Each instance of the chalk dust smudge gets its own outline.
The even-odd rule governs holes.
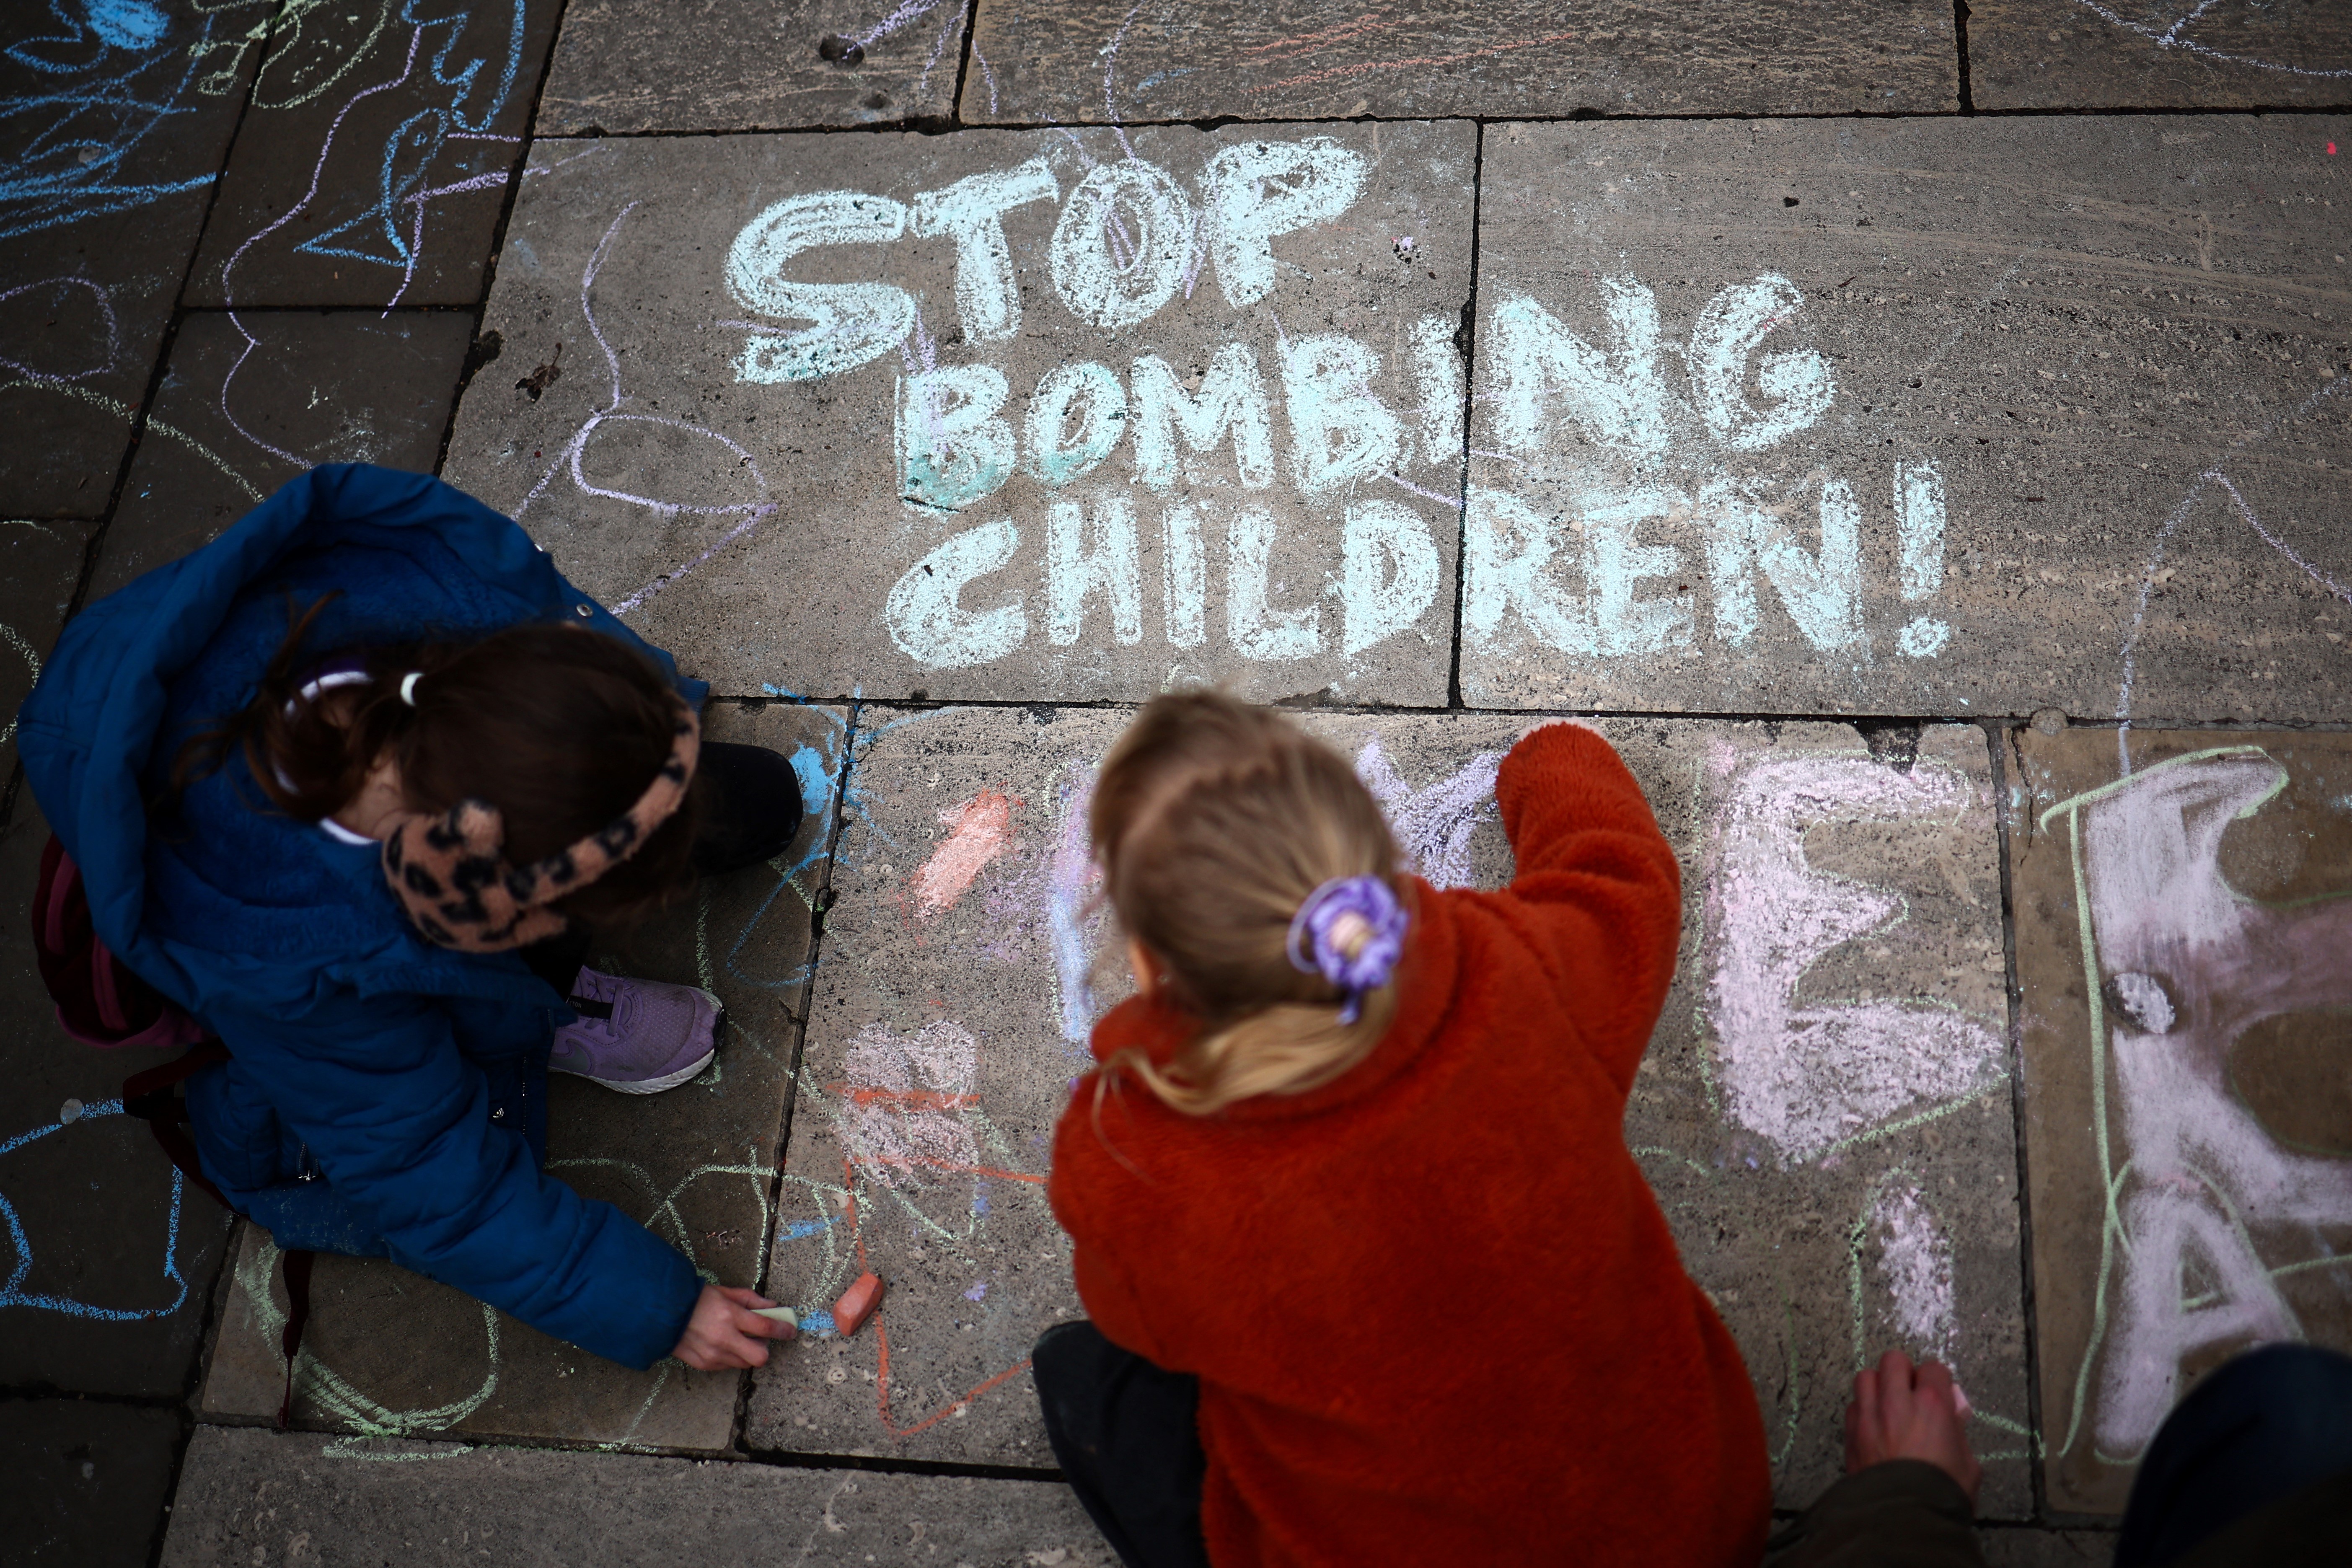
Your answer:
[[[1002,790],[992,788],[960,805],[940,811],[940,819],[950,831],[909,880],[919,912],[928,917],[942,913],[962,897],[983,868],[1011,846],[1013,811],[1018,803]]]

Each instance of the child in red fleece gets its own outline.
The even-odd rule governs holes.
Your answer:
[[[1438,891],[1407,874],[1380,809],[1340,757],[1268,710],[1202,691],[1154,700],[1106,759],[1093,799],[1091,836],[1141,993],[1101,1021],[1092,1045],[1102,1066],[1079,1083],[1057,1131],[1050,1191],[1091,1321],[1058,1326],[1038,1342],[1034,1373],[1055,1454],[1091,1514],[1129,1564],[1633,1563],[1698,1568],[1758,1561],[1770,1506],[1761,1420],[1740,1356],[1704,1295],[1684,1272],[1664,1218],[1621,1136],[1623,1107],[1673,971],[1680,925],[1677,865],[1632,776],[1596,731],[1549,723],[1523,737],[1502,765],[1496,790],[1518,873],[1504,892]]]

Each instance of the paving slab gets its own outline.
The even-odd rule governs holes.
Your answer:
[[[2032,120],[1490,126],[1482,162],[1478,375],[1465,551],[1461,689],[1469,704],[1746,711],[2095,715],[2202,721],[2307,717],[2340,668],[2352,546],[2325,523],[2339,507],[2352,355],[2341,216],[2352,179],[2326,145],[2352,139],[2352,118]]]
[[[15,761],[15,726],[17,709],[28,695],[55,642],[81,573],[91,524],[65,520],[40,521],[12,519],[0,521],[0,643],[6,646],[0,652],[0,777],[11,773]]]
[[[89,595],[94,599],[211,541],[267,496],[315,464],[354,460],[425,472],[433,469],[467,351],[472,323],[453,312],[303,311],[193,312],[183,321],[120,506],[100,546]]]
[[[778,703],[753,710],[714,704],[707,734],[775,748],[793,759],[811,808],[793,848],[770,865],[705,882],[690,904],[660,916],[594,965],[637,976],[704,985],[727,1005],[720,1053],[701,1077],[659,1098],[622,1097],[572,1077],[550,1080],[550,1172],[586,1194],[611,1202],[682,1249],[709,1280],[745,1287],[760,1280],[805,986],[812,910],[824,889],[824,850],[845,747],[845,713]],[[383,1260],[320,1256],[312,1281],[313,1310],[297,1377],[297,1422],[373,1435],[459,1434],[706,1451],[725,1450],[732,1440],[740,1374],[694,1373],[669,1360],[643,1373],[598,1359]],[[266,1233],[246,1226],[199,1409],[209,1418],[268,1418],[277,1413],[285,1380],[277,1341],[285,1308],[282,1272]]]
[[[1116,1562],[1066,1487],[1056,1482],[917,1475],[494,1447],[474,1449],[404,1441],[323,1442],[318,1436],[199,1426],[189,1448],[161,1560],[165,1568],[278,1562],[374,1567],[379,1563],[478,1564],[486,1555],[515,1564],[772,1562],[786,1551],[794,1563],[948,1568],[1114,1568]]]
[[[570,5],[535,128],[541,135],[782,129],[948,121],[953,115],[969,8],[954,0],[905,0],[896,5],[862,0],[794,0],[780,5],[751,0],[708,0],[693,5],[648,6],[624,0],[584,0]]]
[[[9,1480],[0,1490],[0,1532],[5,1532],[11,1563],[75,1568],[136,1568],[150,1562],[163,1524],[181,1440],[181,1417],[176,1410],[62,1398],[42,1398],[0,1403],[0,1458]]]
[[[121,1088],[127,1077],[173,1060],[177,1051],[93,1049],[60,1029],[37,972],[29,920],[47,826],[28,790],[19,792],[11,823],[0,834],[0,1038],[8,1042],[8,1071],[0,1085],[0,1386],[177,1400],[193,1384],[200,1352],[208,1291],[226,1253],[228,1217],[210,1198],[188,1187],[143,1122],[120,1113]]]
[[[1968,39],[1973,105],[1979,110],[2147,108],[2341,107],[2352,101],[2352,17],[2327,0],[2231,0],[2189,6],[2165,0],[2077,0],[2055,6],[2034,0],[1976,0],[1969,6]]]
[[[1105,922],[1090,911],[1085,818],[1094,767],[1130,715],[1116,709],[970,709],[913,713],[863,708],[803,1057],[766,1291],[800,1310],[806,1348],[754,1374],[744,1443],[753,1448],[1052,1467],[1027,1364],[1031,1343],[1046,1326],[1081,1314],[1069,1276],[1069,1247],[1045,1199],[1051,1132],[1074,1080],[1090,1061],[1085,1043],[1095,1016],[1125,988],[1097,970]],[[866,1268],[888,1287],[879,1315],[850,1339],[833,1332],[833,1301]]]
[[[2007,801],[2021,1007],[2047,1505],[2055,1511],[2120,1512],[2139,1456],[2177,1399],[2213,1365],[2256,1342],[2293,1339],[2352,1350],[2352,1102],[2342,1067],[2343,1027],[2352,994],[2352,736],[2271,731],[2130,731],[2121,747],[2113,728],[2017,730],[2009,742],[2017,792]]]
[[[2027,1527],[1979,1529],[1977,1537],[1988,1568],[2103,1568],[2113,1561],[2116,1538],[2112,1531],[2081,1530],[2059,1531]]]
[[[960,116],[966,123],[1150,121],[1231,115],[1248,120],[1324,117],[1652,115],[1949,112],[1958,109],[1958,59],[1949,9],[1927,0],[1877,5],[1812,0],[1757,10],[1664,5],[1653,0],[1580,0],[1569,5],[1499,0],[1472,7],[1363,6],[1355,0],[1278,0],[1269,5],[1060,6],[1045,0],[980,0]]]
[[[543,68],[551,46],[562,0],[473,0],[469,5],[413,7],[398,0],[353,0],[351,4],[291,5],[276,24],[226,165],[186,298],[191,306],[476,305]]]
[[[484,324],[506,345],[499,375],[478,375],[461,405],[447,475],[521,521],[574,578],[724,692],[1041,700],[1140,699],[1183,677],[1219,679],[1259,699],[1325,691],[1338,700],[1438,705],[1446,692],[1460,479],[1461,363],[1454,342],[1468,294],[1475,127],[1461,122],[918,135],[754,136],[537,142]]]
[[[1805,1504],[1838,1474],[1841,1410],[1855,1366],[1892,1343],[1941,1354],[1957,1366],[1978,1410],[1989,1515],[2018,1518],[2028,1510],[2021,1260],[1989,748],[1979,730],[1953,725],[1882,736],[1875,752],[1849,726],[1612,721],[1606,727],[1638,773],[1685,860],[1688,894],[1683,965],[1630,1108],[1626,1127],[1701,1283],[1713,1291],[1755,1373],[1787,1504]],[[814,1316],[864,1267],[889,1284],[880,1317],[853,1338],[829,1337],[754,1377],[744,1442],[751,1447],[1012,1464],[1042,1463],[1045,1443],[1023,1365],[1037,1331],[1078,1311],[1062,1237],[1042,1201],[1050,1138],[1095,1017],[1124,990],[1090,897],[1083,818],[1093,767],[1129,716],[1122,710],[1002,707],[898,713],[865,709],[806,1044],[769,1289]],[[1356,761],[1423,870],[1444,884],[1499,886],[1512,866],[1491,802],[1494,769],[1521,721],[1496,715],[1315,715],[1306,722]],[[1808,933],[1795,945],[1765,939],[1790,927]]]
[[[0,416],[10,436],[0,447],[0,515],[98,519],[108,507],[253,68],[253,37],[276,7],[269,0],[159,0],[131,10],[20,6],[0,64],[0,100],[11,105],[0,127],[0,238],[9,260],[0,289]]]

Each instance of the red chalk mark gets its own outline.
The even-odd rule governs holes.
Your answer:
[[[940,820],[951,830],[913,878],[912,888],[923,915],[937,915],[951,906],[967,891],[982,868],[1011,846],[1013,811],[1019,803],[1002,790],[992,788],[958,805],[940,812]]]
[[[1024,1357],[1020,1363],[972,1386],[959,1399],[914,1426],[902,1428],[895,1425],[890,1407],[890,1356],[887,1323],[878,1319],[875,1322],[877,1349],[877,1415],[887,1433],[899,1439],[918,1435],[971,1405],[978,1398],[1030,1368],[1032,1360]],[[858,1218],[856,1196],[856,1173],[853,1163],[845,1158],[845,1210],[850,1226],[860,1270],[866,1269],[866,1249]],[[1041,1182],[1045,1178],[1013,1175],[1011,1179]]]
[[[2336,155],[2337,152],[2336,144],[2332,141],[2326,143],[2326,152],[2328,155]]]
[[[882,1103],[914,1109],[949,1110],[980,1104],[980,1098],[975,1094],[951,1094],[940,1091],[909,1089],[903,1090],[881,1087],[835,1083],[825,1085],[826,1091],[835,1093],[859,1106]]]
[[[837,1300],[833,1309],[836,1331],[845,1337],[854,1334],[878,1309],[885,1290],[884,1282],[871,1271],[863,1273]]]
[[[1319,81],[1378,71],[1437,67],[1575,38],[1576,33],[1565,31],[1528,39],[1443,56],[1426,56],[1388,60],[1367,61],[1328,68],[1257,85],[1253,91],[1268,91],[1276,89],[1309,85]]]
[[[1325,29],[1246,48],[1241,51],[1244,57],[1258,57],[1262,59],[1281,58],[1292,54],[1309,53],[1325,45],[1366,33],[1388,30],[1403,25],[1402,20],[1377,21],[1372,14],[1366,14],[1349,23]]]

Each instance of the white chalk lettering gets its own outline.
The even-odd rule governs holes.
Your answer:
[[[1020,535],[1011,519],[1002,519],[954,536],[929,552],[897,582],[886,601],[886,621],[896,646],[919,663],[934,668],[961,668],[986,663],[1013,651],[1027,638],[1028,624],[1017,590],[986,611],[967,611],[959,601],[965,585],[1006,565],[1018,549]]]
[[[1371,478],[1393,470],[1402,458],[1402,425],[1369,388],[1379,371],[1379,356],[1362,343],[1340,334],[1327,334],[1291,341],[1283,349],[1283,372],[1287,414],[1293,436],[1292,468],[1294,482],[1308,498],[1328,494],[1354,480]]]
[[[1190,503],[1180,502],[1170,507],[1163,521],[1164,610],[1166,635],[1172,647],[1199,647],[1206,638],[1206,563],[1198,512]]]
[[[1900,553],[1900,593],[1905,603],[1915,603],[1932,598],[1942,587],[1944,577],[1945,490],[1939,467],[1931,460],[1918,459],[1897,467],[1895,486]],[[1897,636],[1898,650],[1909,657],[1929,657],[1940,652],[1949,638],[1950,627],[1940,620],[1921,616],[1908,622]]]
[[[1682,598],[1642,597],[1639,585],[1645,580],[1671,577],[1682,569],[1682,552],[1671,546],[1639,542],[1641,524],[1686,507],[1681,497],[1653,487],[1610,493],[1608,499],[1588,507],[1579,521],[1586,542],[1588,586],[1601,653],[1616,656],[1653,653],[1690,644],[1693,616],[1689,604]]]
[[[1271,242],[1278,235],[1334,221],[1354,203],[1362,189],[1368,164],[1361,155],[1326,136],[1292,142],[1250,142],[1229,147],[1211,157],[1202,174],[1202,184],[1209,214],[1209,242],[1224,300],[1235,309],[1255,303],[1273,292],[1277,272]]]
[[[1092,325],[1115,330],[1140,323],[1167,303],[1180,285],[1194,239],[1192,209],[1184,193],[1164,171],[1140,159],[1098,165],[1080,182],[1064,205],[1049,247],[1050,274],[1058,292],[1072,313]]]
[[[1229,527],[1227,602],[1228,638],[1238,652],[1252,659],[1274,661],[1311,658],[1321,650],[1319,604],[1291,609],[1273,608],[1268,574],[1276,525],[1271,514],[1255,507],[1237,510]]]
[[[1411,626],[1435,599],[1440,577],[1440,557],[1426,523],[1413,510],[1396,502],[1375,499],[1350,506],[1346,512],[1342,539],[1343,570],[1341,591],[1343,651],[1351,657]]]
[[[1758,627],[1758,611],[1753,581],[1758,565],[1778,592],[1790,616],[1812,647],[1828,653],[1862,643],[1859,511],[1849,487],[1841,479],[1823,481],[1817,508],[1821,542],[1817,554],[1804,551],[1777,510],[1759,504],[1727,479],[1715,481],[1700,493],[1699,507],[1713,525],[1707,552],[1716,634],[1736,647],[1744,645]]]
[[[1598,640],[1590,612],[1580,599],[1564,606],[1554,595],[1550,581],[1552,558],[1558,542],[1552,521],[1507,492],[1475,488],[1470,490],[1465,531],[1464,627],[1465,636],[1484,647],[1503,642],[1506,619],[1514,613],[1539,642],[1560,651],[1591,655],[1598,652]]]
[[[1028,456],[1028,471],[1049,489],[1059,489],[1099,466],[1115,447],[1127,421],[1127,398],[1114,372],[1097,363],[1085,362],[1056,366],[1039,381],[1031,399],[1024,432]],[[1075,437],[1066,431],[1074,405],[1079,417]]]
[[[1136,479],[1156,490],[1165,490],[1179,478],[1179,436],[1185,447],[1197,453],[1211,450],[1230,430],[1239,481],[1246,488],[1266,488],[1272,481],[1274,467],[1267,398],[1255,353],[1244,344],[1227,343],[1214,353],[1195,394],[1187,394],[1165,361],[1147,354],[1135,360],[1131,379],[1134,405]]]
[[[725,271],[730,291],[745,309],[784,321],[806,321],[814,324],[798,331],[759,331],[749,337],[735,366],[740,381],[778,383],[813,379],[845,372],[884,354],[903,340],[917,318],[917,301],[905,290],[881,283],[823,284],[789,281],[782,275],[785,263],[803,251],[818,246],[890,242],[899,237],[907,225],[907,208],[894,200],[849,191],[832,191],[775,202],[740,232],[731,246]]]
[[[1507,449],[1518,454],[1538,455],[1549,445],[1553,427],[1552,394],[1556,386],[1567,415],[1605,445],[1646,454],[1664,451],[1668,444],[1664,390],[1656,370],[1659,318],[1653,292],[1633,278],[1604,279],[1608,314],[1619,343],[1615,353],[1605,355],[1581,340],[1530,299],[1506,300],[1490,317],[1489,373],[1500,388],[1499,437]]]
[[[1019,296],[1003,222],[1004,213],[1031,202],[1058,200],[1059,187],[1045,158],[1035,158],[1014,168],[971,176],[943,189],[917,195],[912,206],[912,228],[918,237],[952,237],[956,245],[956,294],[961,328],[969,342],[986,342],[1009,340],[1017,333],[1021,318]]]
[[[1747,367],[1759,342],[1803,310],[1802,292],[1785,278],[1767,273],[1751,281],[1722,289],[1701,313],[1693,327],[1688,361],[1694,399],[1709,428],[1736,451],[1760,451],[1814,424],[1829,407],[1834,395],[1827,361],[1811,349],[1773,354],[1757,363],[1758,387],[1776,406],[1761,409],[1748,403],[1745,391]]]
[[[1463,366],[1455,340],[1457,325],[1451,318],[1432,315],[1420,318],[1412,328],[1412,358],[1419,405],[1418,413],[1423,462],[1444,468],[1456,468],[1463,456]]]
[[[1001,488],[1013,468],[1014,443],[1011,425],[999,413],[1010,391],[1003,374],[985,364],[947,367],[901,378],[897,404],[896,432],[901,499],[919,507],[953,510],[971,506]]]
[[[1109,604],[1114,638],[1122,645],[1135,645],[1142,638],[1139,546],[1131,500],[1124,490],[1103,490],[1095,499],[1091,549],[1087,545],[1087,510],[1076,500],[1057,500],[1049,508],[1047,558],[1048,637],[1056,647],[1075,645],[1082,633],[1087,599],[1098,589]]]

